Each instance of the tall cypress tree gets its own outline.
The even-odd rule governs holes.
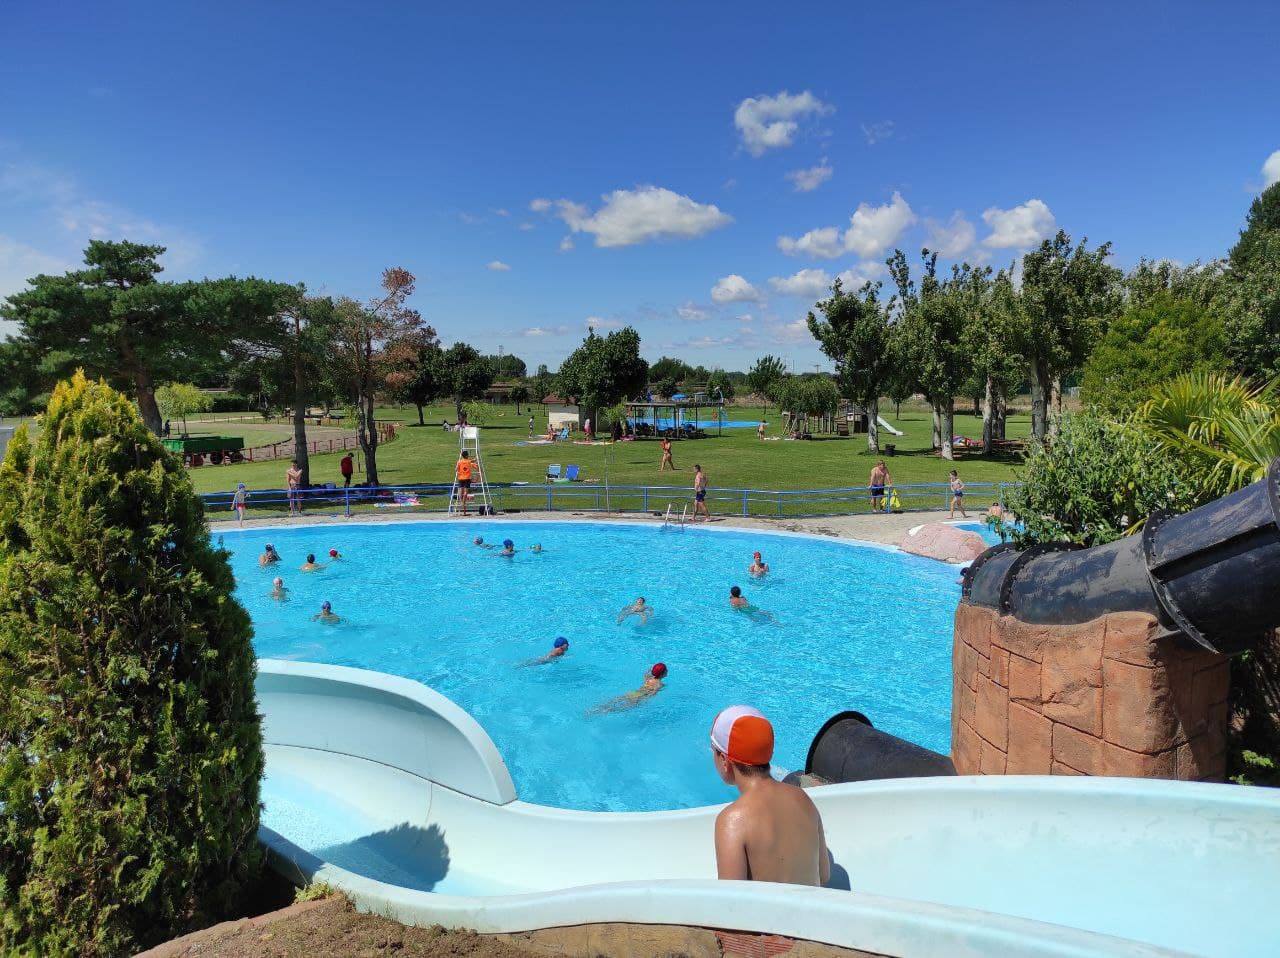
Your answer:
[[[224,552],[212,547],[200,503],[180,462],[166,452],[123,395],[80,374],[56,387],[36,440],[19,431],[0,467],[0,952],[123,954],[222,915],[261,865],[256,840],[263,748],[253,690],[254,664],[249,617],[232,596],[234,582]]]

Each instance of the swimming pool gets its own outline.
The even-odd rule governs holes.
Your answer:
[[[999,545],[1004,541],[999,534],[984,522],[976,521],[960,521],[952,524],[958,528],[977,533],[990,546]]]
[[[884,730],[943,752],[949,747],[951,621],[959,591],[954,568],[887,549],[784,534],[714,529],[665,530],[651,525],[551,522],[472,521],[350,525],[225,532],[240,599],[253,616],[259,656],[362,667],[411,678],[443,693],[471,713],[493,737],[524,800],[576,810],[650,810],[694,807],[730,798],[711,766],[707,735],[715,711],[728,704],[754,703],[772,717],[778,733],[776,761],[785,768],[802,767],[809,742],[823,721],[838,710],[857,707]],[[638,686],[647,668],[659,660],[671,669],[662,693],[629,711],[587,716],[592,706]],[[495,540],[510,537],[522,550],[539,541],[547,551],[506,559],[470,543],[476,534]],[[619,608],[639,595],[644,595],[657,613],[649,624],[615,622]],[[728,588],[735,584],[776,620],[764,621],[728,608]],[[559,634],[572,643],[567,657],[547,665],[520,668],[521,663],[546,652]],[[315,573],[297,571],[309,551],[324,559],[332,546],[344,557]],[[757,548],[774,570],[762,582],[749,579],[745,570]],[[332,626],[310,620],[325,599],[344,620]],[[270,541],[284,559],[274,568],[258,568],[257,556]],[[279,573],[290,591],[288,602],[270,599],[271,579]]]

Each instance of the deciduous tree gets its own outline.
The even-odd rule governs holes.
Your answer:
[[[767,412],[767,403],[771,397],[771,392],[776,383],[786,374],[786,364],[781,358],[771,355],[766,355],[757,359],[746,375],[747,386],[751,392],[765,400],[760,418],[764,419]]]
[[[612,406],[644,391],[648,380],[649,366],[639,353],[640,338],[635,329],[628,326],[600,338],[592,329],[585,340],[562,364],[558,377],[557,391],[563,396],[575,398],[590,418],[594,418],[596,409]]]
[[[183,422],[183,430],[184,436],[188,431],[186,417],[212,409],[213,403],[212,397],[192,384],[186,383],[170,383],[162,386],[156,390],[156,398],[159,409],[167,419],[181,418]]]
[[[889,346],[890,332],[887,311],[879,299],[880,283],[866,283],[857,291],[845,291],[838,277],[832,287],[830,297],[817,303],[815,308],[824,315],[821,320],[811,310],[807,318],[808,327],[821,349],[834,362],[840,393],[861,407],[868,415],[868,449],[874,453],[879,451],[878,433],[879,399],[890,378],[893,367]]]

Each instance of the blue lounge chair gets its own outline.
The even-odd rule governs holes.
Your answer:
[[[551,464],[547,467],[546,474],[546,481],[551,482],[558,481],[561,474],[561,464]]]
[[[571,464],[566,467],[564,477],[564,481],[571,482],[577,481],[579,473],[579,466]]]
[[[570,432],[569,427],[565,426],[557,435],[555,440],[559,441],[568,441]]]

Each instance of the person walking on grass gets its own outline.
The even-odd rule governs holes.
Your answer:
[[[892,480],[884,460],[879,460],[871,471],[868,485],[871,502],[871,508],[873,512],[882,511],[884,504],[885,487],[892,484]]]
[[[534,435],[535,422],[534,415],[531,413],[528,420],[528,437],[532,438]]]
[[[960,510],[962,518],[968,518],[963,505],[964,484],[958,475],[957,470],[953,469],[949,475],[949,482],[951,495],[950,504],[950,513],[949,518],[954,519],[956,508]]]
[[[470,488],[476,465],[470,458],[468,451],[463,450],[455,467],[456,484],[458,488],[457,495],[461,508],[461,514],[464,518],[467,514],[467,503],[470,496]]]
[[[289,506],[290,516],[301,516],[302,512],[301,493],[301,482],[302,472],[298,464],[297,460],[293,460],[286,472],[287,497]]]
[[[695,496],[695,500],[693,520],[695,521],[700,512],[704,517],[704,521],[709,522],[711,518],[706,504],[707,482],[706,476],[699,464],[695,464],[695,473],[693,487]]]
[[[347,452],[342,458],[340,462],[340,471],[343,481],[343,487],[348,488],[350,487],[354,471],[354,461],[352,452]]]
[[[669,437],[664,437],[661,442],[662,456],[660,466],[660,473],[669,468],[673,471],[675,470],[672,454],[672,444]]]

